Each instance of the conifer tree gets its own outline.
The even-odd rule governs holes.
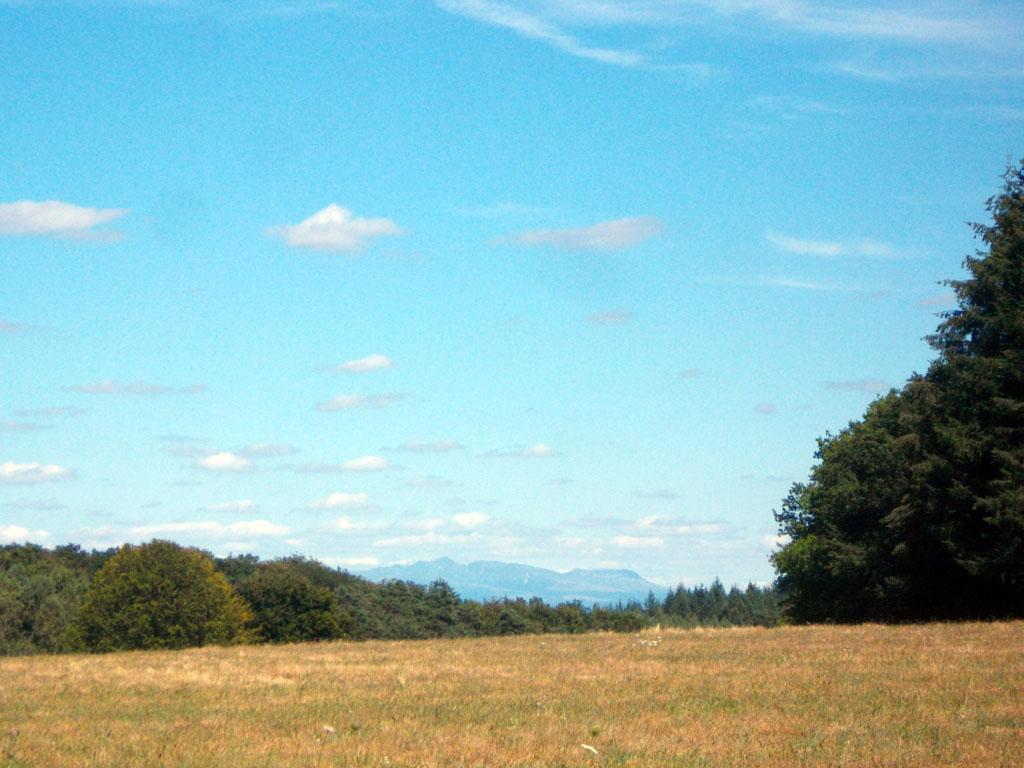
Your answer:
[[[974,227],[985,248],[965,260],[966,278],[946,282],[955,292],[958,307],[944,314],[936,333],[927,340],[938,353],[926,374],[912,377],[901,391],[894,391],[871,405],[863,418],[836,435],[822,437],[809,483],[795,485],[775,517],[790,542],[772,555],[790,617],[798,621],[913,620],[1024,615],[1024,162],[1006,172],[1003,190],[987,202],[993,223]]]

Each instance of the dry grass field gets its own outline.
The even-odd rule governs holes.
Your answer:
[[[468,640],[218,648],[89,656],[0,659],[0,766],[521,766],[1024,766],[1024,622],[882,628],[878,626],[647,632],[642,635],[535,636]]]

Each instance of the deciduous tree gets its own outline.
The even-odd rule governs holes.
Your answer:
[[[198,550],[184,548],[172,542],[156,540],[142,545],[125,545],[94,575],[79,612],[77,623],[86,647],[97,651],[174,648],[241,642],[252,639],[245,626],[253,619],[248,606],[232,589],[223,575],[215,570],[211,556]]]

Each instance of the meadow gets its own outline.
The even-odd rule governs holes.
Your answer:
[[[184,651],[0,658],[0,766],[309,766],[992,766],[1020,766],[1024,760],[1024,622],[898,626],[827,626],[644,631],[640,634],[537,635],[499,638],[204,648]]]

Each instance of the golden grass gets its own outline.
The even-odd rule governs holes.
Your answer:
[[[1024,622],[983,624],[662,631],[660,643],[647,642],[655,635],[532,636],[513,638],[245,647],[0,660],[0,766],[313,766],[987,766],[1024,766]]]

